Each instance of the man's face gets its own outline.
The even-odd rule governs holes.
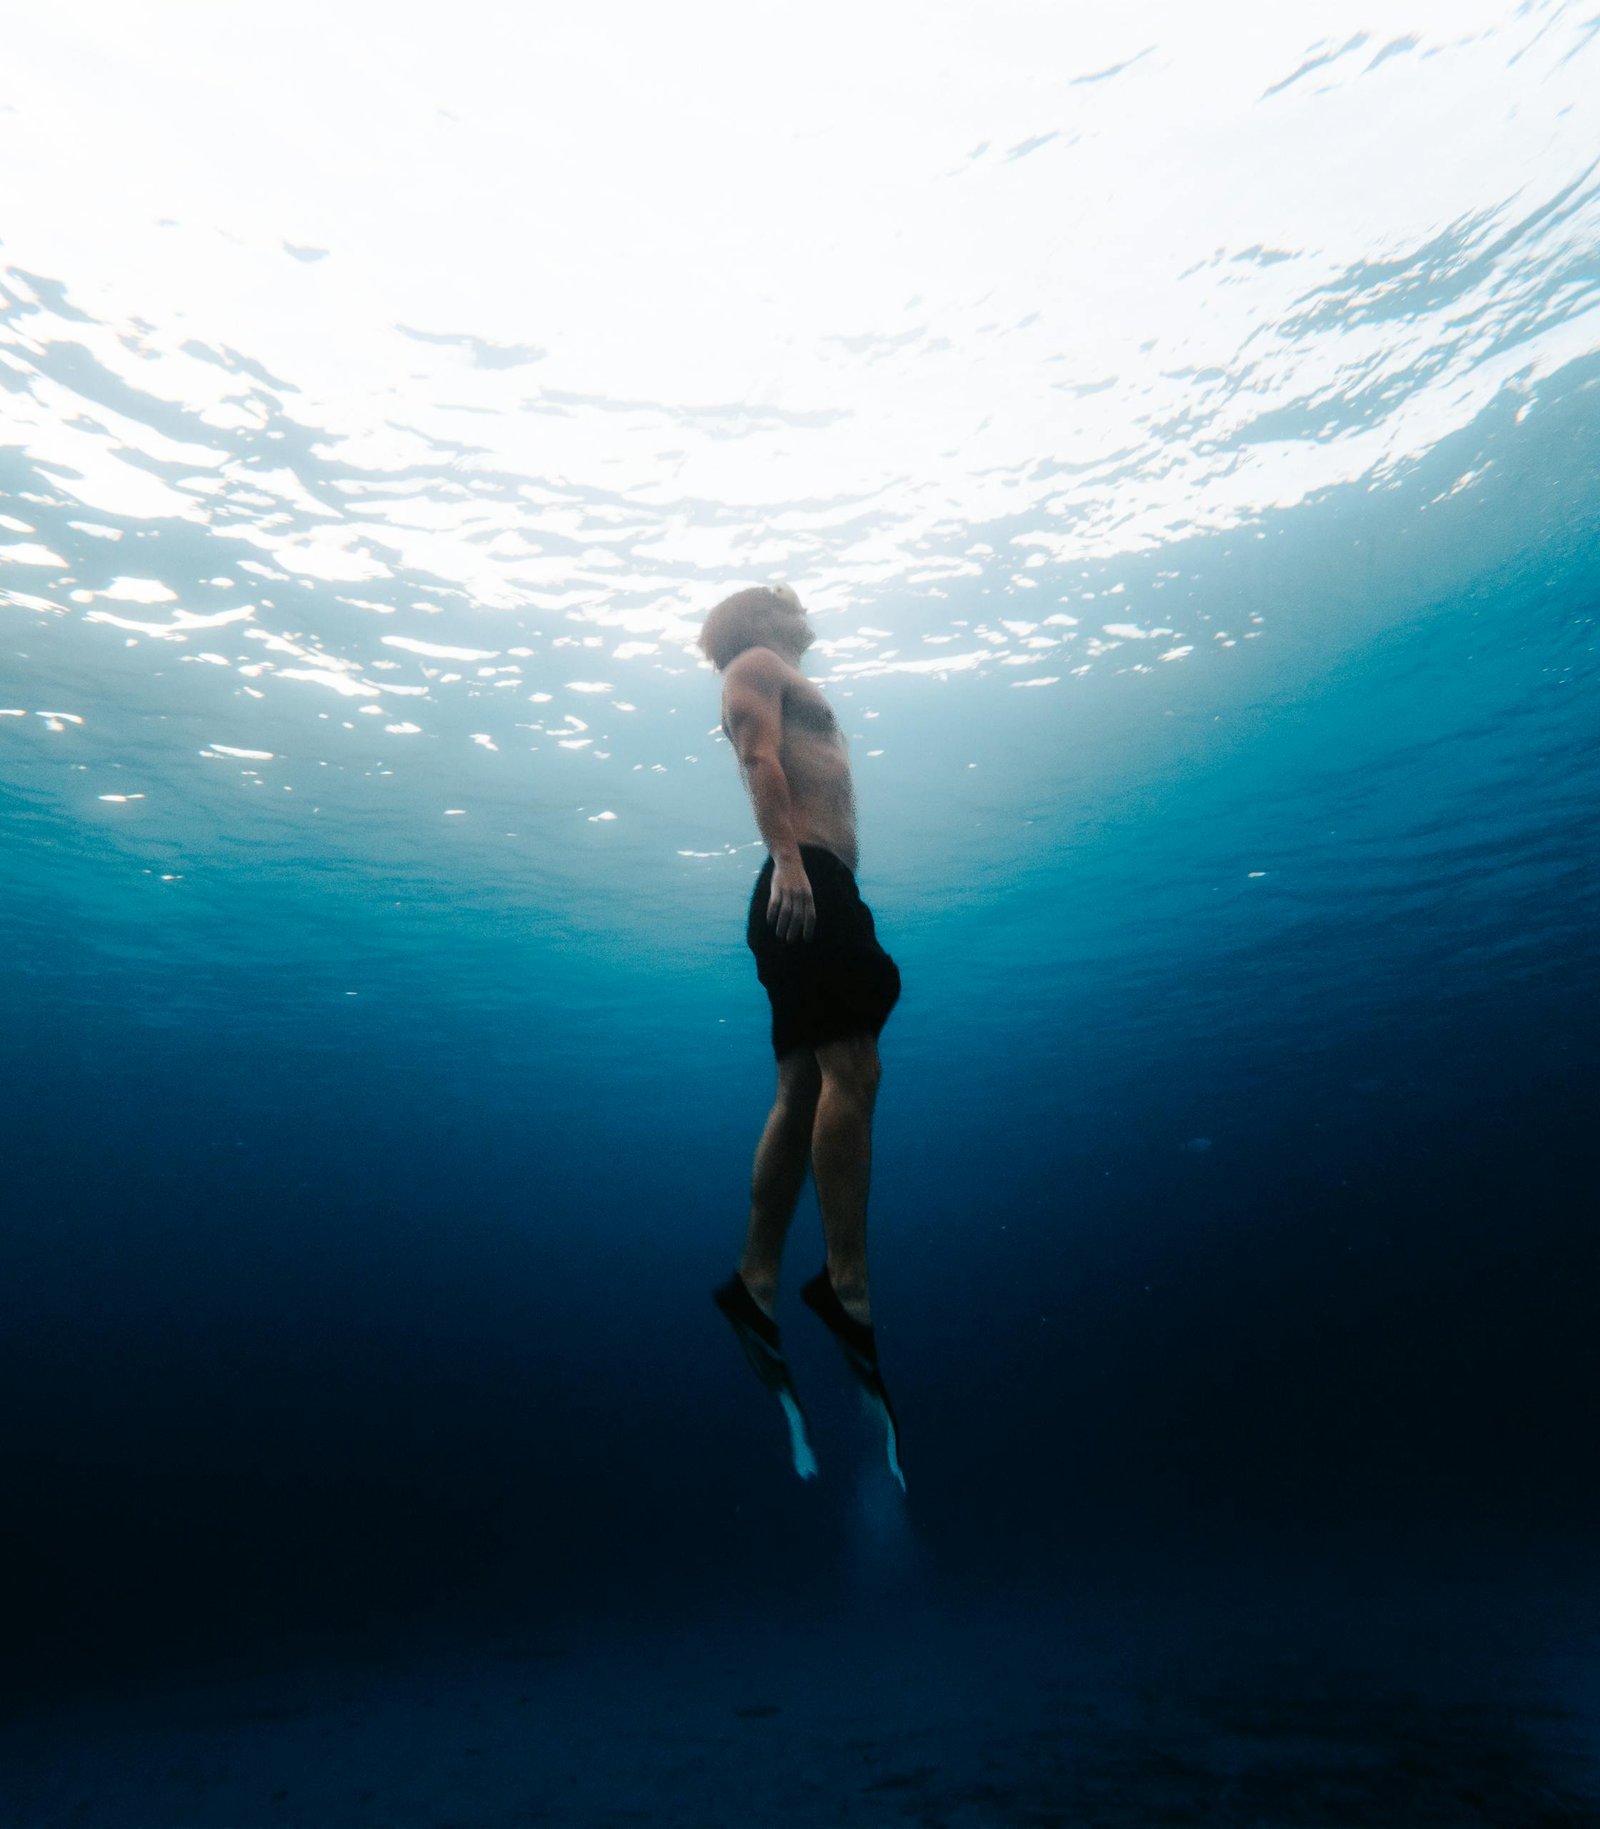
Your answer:
[[[793,665],[798,666],[807,648],[811,645],[812,634],[803,613],[793,618],[792,625],[781,625],[774,629],[769,639],[769,644]]]
[[[773,638],[770,646],[792,665],[798,667],[808,644],[802,634],[786,640],[781,633]]]

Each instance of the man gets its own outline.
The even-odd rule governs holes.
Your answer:
[[[748,1231],[738,1272],[713,1295],[763,1384],[777,1396],[789,1423],[795,1471],[809,1479],[817,1468],[773,1317],[784,1241],[809,1166],[815,1178],[826,1243],[826,1266],[801,1292],[802,1298],[836,1338],[852,1373],[884,1425],[889,1466],[902,1485],[896,1427],[879,1368],[871,1314],[866,1237],[873,1112],[880,1073],[877,1038],[900,993],[900,973],[876,939],[872,915],[858,893],[855,806],[846,742],[826,698],[798,669],[813,636],[799,599],[789,587],[740,590],[715,606],[699,643],[723,679],[723,727],[734,748],[768,855],[749,906],[747,940],[771,1003],[778,1090],[755,1155]]]

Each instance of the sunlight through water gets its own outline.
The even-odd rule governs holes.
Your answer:
[[[3,226],[4,602],[7,767],[45,802],[108,823],[148,864],[249,829],[268,853],[427,857],[447,819],[471,831],[471,872],[591,875],[601,857],[743,873],[752,838],[716,749],[712,690],[692,641],[707,604],[738,581],[790,578],[819,618],[815,664],[849,708],[868,795],[902,780],[918,744],[895,691],[962,703],[970,730],[1001,731],[1029,700],[1057,720],[1115,684],[1200,667],[1226,697],[1226,665],[1316,608],[1270,589],[1222,598],[1206,568],[1289,513],[1350,496],[1426,541],[1425,508],[1490,497],[1496,459],[1474,426],[1515,430],[1556,377],[1600,347],[1595,24],[1567,5],[1402,4],[1359,26],[1347,5],[951,9],[822,7],[799,19],[730,5],[528,12],[286,5],[266,25],[231,9],[44,8],[14,23],[0,107],[0,148],[14,175]]]

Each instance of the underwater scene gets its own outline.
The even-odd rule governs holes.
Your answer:
[[[1600,1092],[1600,17],[1588,0],[866,5],[124,7],[78,0],[12,13],[0,79],[0,982],[2,986],[0,1824],[23,1829],[1234,1826],[1600,1826],[1596,1092]]]

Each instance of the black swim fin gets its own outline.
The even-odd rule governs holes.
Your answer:
[[[803,1481],[816,1478],[818,1467],[807,1425],[781,1346],[781,1336],[776,1323],[762,1311],[738,1274],[713,1291],[713,1301],[730,1324],[752,1370],[765,1388],[777,1398],[788,1427],[791,1457],[795,1472]]]
[[[847,1365],[869,1405],[883,1423],[888,1468],[904,1492],[905,1481],[899,1457],[898,1425],[879,1365],[873,1326],[854,1320],[843,1307],[824,1267],[801,1291],[801,1297],[834,1336],[841,1349]]]

